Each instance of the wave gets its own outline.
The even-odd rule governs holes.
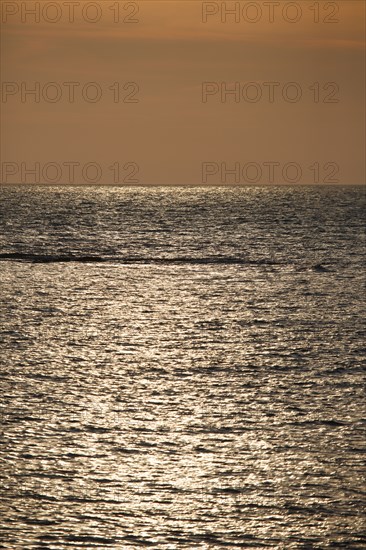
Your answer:
[[[74,255],[70,254],[66,255],[18,253],[0,253],[0,261],[18,261],[36,263],[109,263],[114,262],[129,264],[213,264],[236,265],[278,265],[278,263],[268,259],[263,259],[253,260],[236,257],[219,256],[205,257],[172,257],[168,258],[154,257],[129,257],[107,256],[85,255]]]

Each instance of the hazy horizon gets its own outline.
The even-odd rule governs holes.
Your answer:
[[[297,2],[226,2],[226,13],[218,2],[149,1],[131,2],[95,2],[97,9],[84,0],[70,12],[60,0],[58,10],[48,2],[41,4],[38,13],[34,3],[2,2],[2,23],[2,182],[50,181],[59,178],[59,182],[111,183],[169,184],[266,183],[270,174],[274,183],[365,183],[365,67],[364,3],[358,1],[309,3],[305,0]],[[31,175],[37,161],[44,173]],[[203,173],[203,163],[210,163],[208,174]],[[241,8],[233,14],[229,12],[236,6]],[[20,173],[23,162],[27,173]]]

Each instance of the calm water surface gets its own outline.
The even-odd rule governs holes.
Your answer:
[[[163,189],[2,187],[0,191],[1,348],[2,428],[1,441],[2,549],[123,549],[147,547],[162,549],[261,548],[295,549],[366,548],[364,515],[365,404],[362,368],[365,364],[364,287],[365,234],[363,224],[364,193],[361,188],[193,188]]]

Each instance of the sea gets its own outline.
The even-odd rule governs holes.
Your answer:
[[[365,306],[365,188],[353,186],[171,187],[56,187],[19,185],[0,187],[1,445],[1,549],[197,549],[366,549],[365,518]]]

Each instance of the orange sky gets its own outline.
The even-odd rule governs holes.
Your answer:
[[[214,174],[207,177],[207,183],[234,183],[236,176],[223,173],[222,162],[228,169],[240,166],[240,182],[245,183],[245,167],[253,163],[264,171],[258,183],[267,183],[267,162],[276,162],[276,183],[284,182],[283,167],[294,162],[302,171],[300,182],[311,183],[318,162],[318,181],[324,181],[338,164],[340,173],[334,177],[341,183],[365,183],[365,132],[364,123],[365,3],[359,0],[319,1],[319,22],[315,23],[311,0],[295,1],[298,11],[288,7],[288,1],[274,2],[274,21],[270,22],[268,1],[239,2],[239,22],[228,14],[226,23],[222,21],[223,13],[208,15],[206,24],[202,19],[204,13],[218,10],[222,2],[203,3],[197,0],[121,2],[103,0],[92,4],[84,0],[74,3],[75,21],[71,22],[69,8],[64,0],[58,0],[59,10],[46,1],[40,2],[40,22],[20,8],[35,9],[36,2],[8,2],[2,0],[2,113],[3,123],[1,153],[3,168],[3,182],[23,181],[20,166],[31,167],[36,161],[41,164],[77,162],[75,182],[86,183],[80,169],[89,162],[98,164],[101,170],[100,183],[113,183],[113,173],[109,166],[119,162],[121,170],[118,181],[123,181],[131,170],[125,163],[136,163],[140,168],[133,178],[144,184],[199,184],[202,180],[202,163],[209,163]],[[91,81],[98,85],[85,90],[92,95],[98,88],[103,93],[100,101],[91,104],[80,92]],[[21,89],[36,87],[46,91],[46,100],[41,96],[38,104],[30,94],[22,100]],[[281,95],[289,81],[297,85],[287,88],[290,95],[299,90],[303,93],[298,102],[285,101]],[[120,86],[121,97],[128,95],[139,102],[114,102],[114,91],[109,89],[117,81]],[[241,95],[221,101],[220,90],[236,84]],[[211,82],[217,91],[202,101],[203,82]],[[75,100],[70,104],[66,82],[75,82]],[[274,101],[268,101],[269,83],[276,83]],[[256,104],[247,100],[259,89],[263,97]],[[53,103],[47,99],[57,90],[63,91],[60,100]],[[119,5],[119,22],[113,22],[112,5]],[[88,6],[86,13],[89,18],[100,16],[100,20],[93,23],[83,20],[82,13]],[[63,168],[61,181],[69,184],[69,172]],[[316,87],[308,88],[319,82],[320,102],[315,102]],[[290,23],[284,19],[301,14],[299,21]],[[236,2],[226,2],[227,9],[235,7]],[[326,96],[338,102],[323,103]],[[124,22],[122,18],[134,19],[138,22]],[[339,20],[335,22],[324,22],[325,18]],[[59,16],[60,21],[46,21]]]

